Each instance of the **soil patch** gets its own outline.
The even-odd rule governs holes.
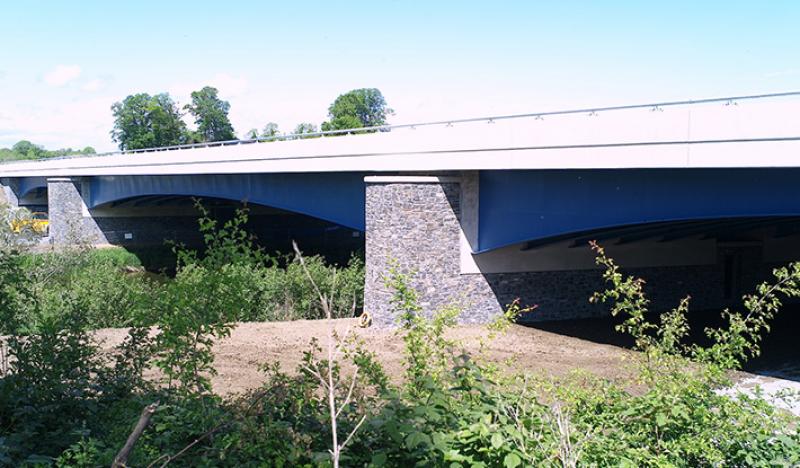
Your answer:
[[[478,325],[458,326],[449,331],[448,336],[462,342],[466,351],[478,352],[482,338],[485,344],[483,352],[484,358],[507,367],[512,371],[522,371],[540,375],[563,376],[576,369],[582,369],[603,378],[616,379],[627,375],[626,357],[632,353],[619,347],[519,325],[512,326],[506,333],[489,340],[486,328]],[[285,371],[294,372],[303,355],[314,337],[324,346],[327,339],[326,321],[321,320],[286,322],[240,323],[233,329],[230,337],[220,341],[215,346],[215,367],[219,374],[212,379],[214,390],[222,395],[242,392],[260,386],[265,376],[260,370],[262,365],[278,362]],[[396,331],[358,328],[355,319],[335,320],[337,330],[341,333],[348,329],[357,334],[376,355],[392,379],[399,379],[402,374],[403,341]],[[126,329],[105,329],[95,332],[104,349],[109,349],[122,341],[127,333]]]

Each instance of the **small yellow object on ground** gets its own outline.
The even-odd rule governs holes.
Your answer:
[[[364,311],[359,317],[358,325],[362,328],[366,328],[372,325],[372,318],[370,314],[366,311]]]

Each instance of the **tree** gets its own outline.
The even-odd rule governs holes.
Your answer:
[[[384,97],[378,89],[372,88],[362,88],[353,90],[339,96],[331,105],[328,110],[329,120],[322,124],[322,130],[325,131],[367,127],[385,125],[387,116],[395,112],[388,107]]]
[[[44,156],[45,151],[44,148],[39,145],[36,145],[29,141],[26,140],[22,140],[13,145],[12,150],[13,152],[17,153],[23,157],[30,159],[36,159]]]
[[[259,138],[259,132],[257,128],[251,128],[251,129],[247,131],[245,135],[245,139],[254,140]]]
[[[272,138],[280,135],[278,124],[273,122],[268,122],[265,126],[262,131],[260,137],[263,138]]]
[[[192,103],[185,106],[185,109],[194,116],[198,128],[198,132],[203,140],[207,142],[232,140],[236,139],[234,130],[228,116],[230,108],[230,104],[226,101],[221,100],[218,96],[218,91],[215,87],[206,86],[200,90],[191,93]]]
[[[304,122],[297,125],[292,133],[296,135],[301,135],[314,133],[318,132],[317,126],[311,123]],[[300,136],[299,138],[316,138],[319,136]]]
[[[13,145],[12,149],[4,148],[0,148],[0,161],[13,160],[40,159],[59,157],[78,154],[97,154],[93,147],[88,146],[81,150],[74,150],[70,147],[53,150],[47,150],[44,146],[35,144],[27,140],[22,140]]]
[[[118,143],[121,150],[131,150],[176,145],[185,143],[187,138],[187,130],[178,107],[169,95],[165,93],[152,96],[146,93],[139,93],[127,97],[121,102],[114,103],[111,108],[115,119],[114,127],[111,133],[113,140]]]

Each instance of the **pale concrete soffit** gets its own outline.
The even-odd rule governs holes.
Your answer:
[[[457,176],[366,176],[363,180],[367,183],[385,184],[414,183],[461,183],[461,178]]]

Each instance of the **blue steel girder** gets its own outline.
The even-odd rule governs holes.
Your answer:
[[[634,225],[675,221],[707,220],[731,218],[800,216],[800,168],[745,168],[739,169],[652,169],[481,171],[480,178],[478,246],[473,246],[475,254],[523,242],[563,238],[567,235]]]
[[[20,199],[26,196],[36,189],[47,188],[47,177],[26,177],[17,179],[18,181],[17,189],[18,191],[17,195]]]
[[[243,174],[197,175],[133,176],[96,176],[91,178],[89,208],[129,198],[155,195],[209,197],[259,204],[307,215],[318,218],[360,231],[365,230],[365,206],[364,173],[303,173],[299,174]]]

